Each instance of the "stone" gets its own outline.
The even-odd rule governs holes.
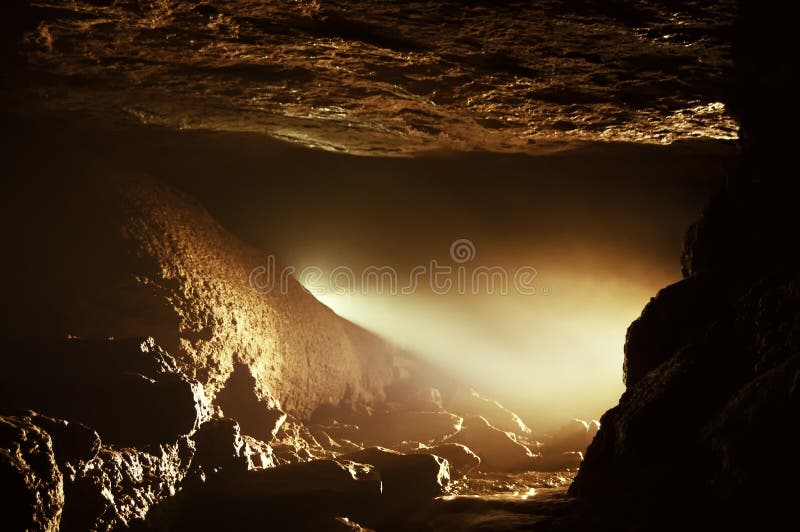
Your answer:
[[[406,441],[429,443],[442,441],[458,432],[462,422],[462,417],[446,412],[390,412],[365,417],[360,421],[358,435],[359,439],[366,444],[390,445]]]
[[[271,528],[298,530],[342,530],[342,523],[335,520],[345,515],[359,522],[358,516],[365,508],[375,507],[381,496],[381,480],[370,466],[326,460],[316,460],[303,463],[283,465],[268,469],[245,471],[211,477],[205,482],[187,487],[162,509],[162,518],[166,528],[174,530],[255,530],[264,527],[266,521]]]
[[[186,437],[176,442],[160,446],[147,451],[130,448],[118,448],[103,446],[96,457],[87,463],[71,469],[64,482],[65,504],[61,524],[61,530],[115,530],[136,527],[148,522],[151,527],[157,520],[154,511],[162,504],[175,495],[188,473],[194,451],[192,442]]]
[[[337,460],[368,464],[373,466],[380,475],[384,496],[395,499],[401,499],[407,502],[419,499],[426,499],[441,495],[446,492],[450,482],[450,476],[449,465],[446,459],[432,454],[406,454],[379,447],[372,447],[363,450],[338,456]]]
[[[766,485],[778,485],[786,475],[793,476],[800,468],[794,455],[776,452],[773,442],[791,440],[789,420],[797,413],[796,384],[800,378],[797,355],[800,320],[800,293],[797,279],[767,277],[748,290],[727,314],[720,315],[696,342],[688,345],[625,391],[618,405],[603,416],[600,428],[569,491],[583,500],[608,503],[610,508],[637,508],[630,518],[646,519],[646,514],[663,510],[663,502],[679,489],[682,497],[681,514],[670,514],[674,519],[694,513],[710,521],[722,514],[732,522],[781,515],[787,507],[785,493],[762,489]],[[685,472],[692,481],[675,472]]]
[[[94,430],[80,423],[57,419],[42,415],[30,410],[7,410],[0,410],[0,415],[8,415],[25,418],[44,431],[50,436],[56,461],[60,468],[67,464],[77,464],[92,460],[98,453],[102,444],[100,437]]]
[[[265,469],[277,466],[273,450],[271,446],[265,442],[256,439],[247,435],[243,435],[242,438],[245,444],[244,450],[247,455],[252,469]]]
[[[481,464],[481,460],[474,452],[464,445],[456,443],[445,443],[412,451],[417,454],[432,454],[446,459],[450,466],[451,473],[456,473],[463,476],[478,468]]]
[[[711,323],[730,308],[730,298],[723,284],[709,277],[695,277],[680,281],[662,289],[658,293],[645,307],[640,317],[629,326],[626,336],[623,373],[625,382],[628,386],[633,386],[646,374],[674,355],[682,347],[699,339]]]
[[[515,439],[513,433],[505,432],[494,427],[483,417],[477,416],[466,418],[460,431],[455,435],[449,438],[445,443],[456,443],[464,445],[480,457],[482,470],[495,471],[521,471],[531,469],[534,462],[534,456],[530,449]]]
[[[202,385],[189,378],[178,369],[173,358],[156,345],[152,338],[120,340],[98,340],[19,338],[3,341],[4,358],[14,360],[0,376],[0,404],[10,408],[30,408],[49,416],[80,422],[95,429],[106,442],[122,445],[141,445],[167,443],[194,431],[208,415],[209,407]]]
[[[446,410],[464,416],[479,416],[484,418],[493,426],[501,430],[514,433],[523,436],[531,435],[531,430],[522,420],[519,416],[496,401],[482,395],[472,389],[460,387],[450,396],[446,398],[444,402]]]
[[[203,424],[192,437],[196,448],[192,462],[192,468],[198,468],[207,473],[215,473],[221,470],[229,471],[246,470],[251,469],[253,466],[250,460],[250,450],[247,443],[242,438],[239,425],[236,421],[228,418],[217,418]]]
[[[375,404],[384,400],[384,389],[395,380],[400,367],[413,356],[339,316],[308,293],[293,277],[286,288],[267,289],[269,260],[263,251],[249,246],[221,226],[196,199],[150,176],[138,172],[89,169],[67,157],[53,173],[34,165],[9,199],[8,218],[36,221],[14,226],[14,244],[18,251],[5,259],[4,265],[15,280],[5,293],[7,307],[15,309],[0,324],[0,335],[33,337],[124,338],[154,337],[159,345],[172,355],[182,371],[201,382],[209,398],[221,397],[224,415],[239,420],[243,432],[265,441],[273,421],[256,410],[254,419],[249,416],[252,395],[247,396],[243,411],[236,408],[236,397],[225,394],[225,388],[253,378],[255,384],[251,391],[259,402],[306,421],[321,404]],[[102,427],[76,416],[51,413],[57,417],[82,421],[97,430],[105,441],[115,441]],[[161,385],[128,378],[118,385],[133,388]],[[158,415],[144,415],[140,418],[157,421]],[[431,368],[420,364],[422,372]]]
[[[56,463],[50,436],[27,416],[14,416],[0,415],[0,498],[0,512],[3,530],[39,530],[49,532],[55,532],[59,530],[64,503],[63,477]]]
[[[288,417],[277,405],[274,399],[268,395],[259,396],[258,392],[259,388],[256,381],[247,365],[240,363],[236,363],[232,372],[224,386],[217,395],[214,402],[222,409],[225,415],[237,420],[243,433],[264,441],[271,441]]]

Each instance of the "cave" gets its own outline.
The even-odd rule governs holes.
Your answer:
[[[778,3],[746,0],[488,1],[361,2],[353,0],[262,1],[10,0],[3,6],[0,75],[4,307],[0,335],[0,529],[12,531],[156,530],[617,531],[780,529],[793,519],[798,463],[793,447],[799,395],[800,259],[791,127],[796,113],[789,81],[792,19]]]

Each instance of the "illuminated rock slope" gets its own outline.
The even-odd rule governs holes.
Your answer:
[[[558,472],[511,482],[527,486],[532,482],[567,483],[597,427],[578,423],[541,442],[517,415],[497,403],[447,379],[426,364],[336,315],[291,280],[287,290],[260,294],[249,285],[250,274],[265,258],[220,227],[195,200],[153,178],[88,163],[83,150],[60,150],[25,137],[22,141],[59,157],[36,159],[21,151],[8,156],[11,164],[24,163],[5,210],[6,243],[18,252],[5,260],[7,314],[2,324],[4,370],[0,378],[0,468],[12,497],[3,500],[3,511],[23,527],[53,530],[118,529],[141,525],[179,529],[211,526],[255,527],[262,505],[285,508],[280,523],[317,530],[338,526],[335,518],[347,514],[372,525],[404,522],[438,494],[506,490],[508,476],[531,470]],[[311,495],[318,498],[314,520],[304,510]]]

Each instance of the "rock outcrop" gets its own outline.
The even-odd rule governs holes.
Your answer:
[[[6,293],[6,304],[14,309],[0,325],[0,335],[14,337],[136,338],[150,336],[176,359],[178,368],[203,385],[209,397],[229,416],[236,418],[245,434],[266,440],[284,411],[304,421],[321,405],[368,405],[385,400],[384,389],[403,374],[407,354],[337,315],[316,300],[292,277],[279,281],[280,265],[273,271],[267,254],[249,247],[221,227],[195,200],[149,176],[87,167],[85,161],[65,158],[54,164],[35,159],[20,170],[11,202],[3,211],[3,225],[10,228],[5,244],[17,250],[3,262],[4,271],[13,282]],[[267,290],[271,278],[277,284]]]
[[[64,503],[63,478],[54,458],[51,439],[47,432],[38,427],[28,416],[12,416],[0,415],[0,492],[4,493],[0,499],[0,512],[5,530],[40,530],[49,532],[58,530]]]
[[[518,471],[532,469],[534,462],[534,454],[527,446],[517,441],[513,434],[491,426],[485,418],[477,416],[464,419],[463,427],[457,434],[448,439],[447,443],[463,444],[480,457],[482,468],[497,471]]]
[[[51,416],[81,422],[100,432],[105,441],[119,445],[138,446],[173,442],[180,436],[193,432],[209,415],[209,404],[201,384],[187,377],[177,366],[174,359],[149,338],[112,341],[67,339],[15,338],[3,340],[3,359],[9,360],[0,376],[0,405],[6,408],[30,408]]]
[[[770,527],[792,518],[796,489],[775,489],[800,473],[800,461],[791,449],[793,421],[800,411],[800,292],[800,254],[792,239],[797,230],[795,180],[785,169],[795,166],[792,142],[780,124],[789,119],[765,108],[790,92],[788,58],[779,59],[790,34],[768,4],[742,1],[735,50],[737,86],[729,101],[741,124],[742,160],[723,191],[711,200],[700,220],[689,229],[681,262],[686,279],[661,291],[629,329],[625,352],[627,388],[618,405],[605,414],[570,492],[611,515],[618,529],[667,529],[690,518],[695,527]],[[654,525],[652,515],[663,517]],[[680,504],[673,503],[679,493]]]

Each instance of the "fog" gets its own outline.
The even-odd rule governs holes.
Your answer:
[[[150,140],[159,149],[139,152],[135,163],[196,195],[227,228],[264,251],[265,265],[273,255],[279,268],[290,267],[315,296],[343,316],[410,349],[465,382],[507,404],[535,427],[545,431],[572,417],[595,418],[616,402],[622,390],[623,343],[627,327],[658,289],[680,278],[679,258],[684,230],[697,217],[710,193],[722,182],[731,148],[721,144],[686,144],[664,147],[617,145],[590,146],[541,157],[488,154],[442,154],[421,158],[393,159],[354,157],[301,149],[251,137],[217,136],[207,143],[199,135],[189,141]],[[469,275],[478,267],[495,267],[508,274],[508,293],[489,290],[484,281],[477,291],[435,290],[430,287],[430,261],[453,268],[452,280],[456,285],[459,266]],[[365,268],[391,268],[400,288],[406,287],[415,267],[428,268],[411,294],[380,292],[374,284],[360,282]],[[331,271],[350,271],[357,282],[346,294],[327,285]],[[465,263],[452,260],[450,245],[458,239],[468,240],[475,253]],[[534,293],[519,293],[512,276],[520,268],[532,269]],[[316,274],[311,280],[302,271],[310,266]]]

